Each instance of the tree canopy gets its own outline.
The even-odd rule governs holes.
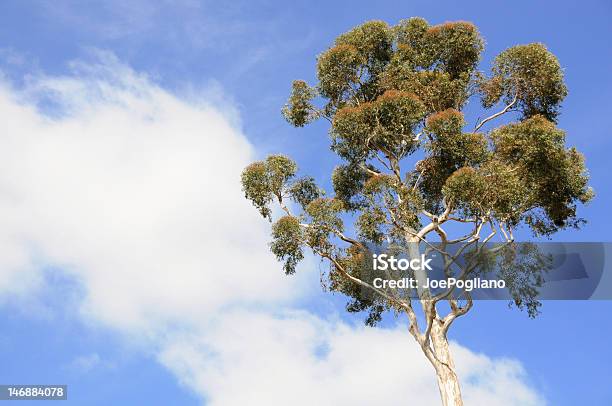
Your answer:
[[[334,192],[326,195],[311,177],[296,177],[297,165],[284,155],[273,155],[246,168],[242,176],[243,191],[265,218],[271,219],[271,203],[277,200],[286,214],[273,224],[271,250],[283,262],[286,273],[293,273],[307,246],[332,263],[325,285],[352,298],[347,308],[352,311],[370,310],[369,323],[377,322],[382,311],[395,305],[384,297],[365,298],[356,293],[360,283],[358,263],[363,252],[358,249],[362,241],[379,243],[385,240],[426,239],[429,231],[445,238],[442,223],[453,221],[473,225],[475,231],[485,225],[498,230],[510,241],[514,230],[524,224],[536,235],[550,235],[563,228],[580,226],[582,220],[576,214],[578,203],[585,203],[592,198],[583,156],[575,149],[566,147],[565,132],[556,126],[561,104],[567,93],[558,59],[541,43],[511,46],[495,58],[488,73],[477,70],[485,43],[476,27],[469,22],[449,22],[433,26],[421,18],[409,18],[392,27],[381,21],[367,22],[339,36],[331,47],[318,56],[316,70],[318,82],[312,86],[301,80],[294,80],[290,97],[282,112],[287,121],[298,128],[318,119],[330,121],[331,148],[342,160],[331,175]],[[490,110],[489,116],[469,126],[462,111],[469,100],[479,100],[484,112]],[[344,235],[346,218],[354,218],[356,237]],[[296,214],[287,202],[292,200],[298,209]],[[509,116],[516,121],[500,122]]]

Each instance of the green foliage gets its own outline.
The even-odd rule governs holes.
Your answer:
[[[306,213],[312,218],[312,224],[316,226],[327,227],[339,230],[342,230],[343,226],[343,222],[338,215],[343,209],[343,205],[340,200],[331,198],[319,198],[312,201],[306,208]]]
[[[456,79],[452,79],[449,73],[437,71],[421,70],[414,71],[410,70],[406,72],[402,67],[396,72],[392,72],[391,67],[381,81],[384,87],[394,88],[414,94],[421,100],[426,107],[428,113],[433,113],[449,108],[460,109],[467,99],[468,91],[469,76],[465,74]]]
[[[524,119],[536,115],[542,115],[549,120],[553,120],[557,117],[560,104],[568,93],[563,80],[563,72],[557,59],[543,44],[535,43],[533,44],[514,46],[504,51],[496,57],[492,69],[492,77],[488,80],[483,80],[481,84],[482,102],[485,107],[490,107],[502,99],[507,105],[517,96],[518,108],[523,114]]]
[[[527,197],[524,209],[526,220],[536,233],[550,234],[562,227],[579,225],[581,219],[576,219],[576,202],[587,203],[593,196],[593,192],[588,186],[588,178],[582,155],[572,148],[565,149],[565,134],[543,116],[534,116],[522,122],[502,126],[491,133],[496,158],[510,166],[516,168],[516,172],[525,186]],[[528,211],[529,208],[540,209],[540,211]]]
[[[430,58],[426,41],[426,34],[430,27],[428,22],[421,18],[416,17],[400,21],[398,25],[394,27],[394,31],[398,48],[397,54],[403,53],[405,55],[401,58],[407,62],[412,61],[412,68],[424,68],[430,65]]]
[[[271,155],[263,161],[254,162],[243,171],[241,177],[242,188],[246,198],[258,209],[263,217],[271,220],[271,211],[269,207],[275,198],[281,204],[285,198],[291,198],[302,207],[306,207],[311,201],[321,196],[323,192],[316,185],[312,177],[305,177],[294,180],[297,169],[295,162],[283,155]]]
[[[565,147],[565,133],[554,125],[567,92],[561,67],[555,56],[541,44],[518,45],[503,51],[494,59],[489,77],[477,71],[485,42],[473,24],[462,21],[433,25],[421,18],[409,18],[392,27],[381,21],[367,22],[341,35],[317,59],[317,83],[310,85],[303,81],[295,81],[283,115],[293,126],[301,127],[321,117],[330,121],[331,148],[343,162],[332,173],[333,196],[327,199],[311,177],[296,178],[297,166],[287,157],[275,155],[247,167],[241,177],[245,195],[266,219],[271,217],[270,204],[276,200],[287,213],[292,212],[284,200],[292,199],[302,211],[294,216],[284,217],[273,225],[272,251],[285,265],[285,272],[293,273],[306,245],[317,254],[335,262],[328,275],[329,288],[350,296],[348,311],[369,311],[367,323],[374,324],[393,305],[377,296],[368,296],[339,270],[339,266],[355,277],[365,277],[364,252],[355,248],[365,242],[404,241],[423,227],[422,222],[436,222],[447,212],[455,220],[471,222],[475,219],[511,230],[525,223],[537,234],[549,235],[565,227],[578,227],[582,221],[577,215],[577,204],[589,202],[593,195],[582,155],[574,149]],[[470,98],[480,95],[486,118],[468,129],[462,110]],[[530,292],[517,292],[515,303],[531,312],[538,308],[528,298]],[[354,220],[359,242],[342,234],[346,219]],[[507,111],[520,112],[519,121],[503,124]],[[492,122],[498,128],[486,129]],[[520,271],[530,270],[526,264]]]
[[[430,142],[426,145],[426,149],[430,152],[431,156],[438,156],[444,161],[446,166],[450,168],[455,168],[467,165],[474,166],[478,165],[484,162],[488,158],[487,140],[483,134],[479,133],[464,133],[461,131],[464,124],[463,114],[453,109],[446,110],[432,115],[427,119],[425,130],[431,135]]]
[[[478,168],[464,167],[454,172],[446,181],[443,188],[444,195],[454,204],[464,217],[481,217],[490,214],[503,223],[512,226],[516,225],[525,207],[527,190],[515,172],[509,167],[494,160]]]
[[[454,172],[446,181],[443,188],[444,195],[455,202],[468,216],[482,216],[490,212],[499,220],[511,226],[516,226],[521,220],[525,220],[535,233],[549,235],[566,226],[578,226],[581,220],[576,218],[576,202],[587,203],[592,197],[592,190],[587,186],[588,178],[582,156],[573,148],[565,149],[565,134],[551,122],[541,116],[534,116],[522,122],[509,124],[494,130],[491,134],[493,152],[489,161],[477,167],[464,167]]]
[[[342,165],[335,168],[332,175],[332,182],[336,198],[342,201],[346,210],[354,211],[357,210],[363,206],[363,199],[360,195],[368,176],[365,170],[355,165]]]
[[[382,313],[390,309],[391,305],[379,296],[369,290],[347,280],[336,268],[332,266],[329,272],[329,289],[333,291],[342,293],[351,299],[346,306],[347,312],[360,312],[367,311],[368,315],[365,321],[366,325],[373,326],[377,324],[382,318]],[[372,280],[370,262],[371,254],[366,250],[360,249],[352,246],[340,251],[338,255],[337,260],[348,273],[352,276],[362,280]]]
[[[411,69],[429,69],[450,74],[451,79],[456,79],[463,73],[472,71],[476,66],[483,48],[483,41],[474,25],[467,22],[449,22],[431,27],[423,18],[412,18],[400,22],[395,28],[396,40],[401,60],[408,62]]]
[[[541,304],[536,298],[540,288],[544,282],[544,275],[552,268],[553,262],[553,258],[549,255],[543,255],[536,244],[525,243],[518,245],[511,245],[507,246],[502,250],[501,255],[496,255],[499,267],[502,271],[500,277],[505,280],[510,294],[516,307],[521,310],[526,309],[530,317],[534,318],[538,315]]]
[[[487,186],[486,179],[476,169],[469,167],[463,167],[454,172],[446,181],[443,187],[443,192],[446,197],[460,207],[464,212],[465,216],[481,215],[486,209],[488,205],[481,201],[480,197],[486,193]]]
[[[413,132],[424,116],[424,106],[413,94],[393,90],[387,91],[373,102],[367,102],[355,107],[343,107],[334,117],[332,128],[333,148],[340,156],[350,162],[359,162],[369,157],[376,151],[383,150],[398,156],[402,156],[413,151],[415,146]]]
[[[395,28],[397,49],[382,77],[381,84],[384,88],[402,90],[415,94],[427,108],[428,113],[440,111],[450,108],[460,109],[467,99],[470,81],[483,48],[483,41],[473,24],[462,22],[457,22],[431,26],[423,19],[415,18],[400,22]]]
[[[294,177],[297,170],[297,166],[294,161],[287,157],[282,155],[271,155],[266,159],[265,163],[269,186],[270,190],[275,196],[279,197],[282,195],[282,191],[287,181]]]
[[[438,136],[439,137],[451,137],[460,134],[465,123],[463,114],[455,109],[450,108],[430,116],[426,119],[426,130],[430,133]]]
[[[271,250],[279,260],[284,261],[283,269],[287,275],[295,273],[296,266],[304,257],[302,248],[303,242],[303,233],[299,221],[296,217],[288,216],[284,216],[272,225],[272,241],[270,244]]]
[[[378,77],[386,65],[392,53],[392,32],[386,23],[378,21],[370,21],[338,37],[335,42],[335,46],[324,52],[318,57],[317,72],[319,80],[318,90],[321,95],[329,100],[325,110],[333,111],[342,107],[350,99],[354,102],[358,100],[372,100],[380,94],[380,90],[377,85]]]
[[[250,200],[259,211],[263,217],[271,220],[271,213],[269,206],[273,199],[273,194],[271,190],[270,185],[267,166],[264,162],[255,162],[246,167],[242,173],[241,180],[244,193],[246,198]]]
[[[287,103],[282,109],[282,113],[286,120],[296,127],[302,127],[320,116],[319,115],[311,101],[317,96],[316,91],[301,80],[297,80],[293,82],[291,95]]]
[[[464,167],[477,167],[486,161],[489,157],[487,140],[482,133],[465,133],[461,131],[464,125],[463,113],[453,109],[446,110],[430,115],[426,121],[425,130],[430,137],[424,148],[429,152],[426,158],[419,162],[417,169],[421,177],[419,188],[428,209],[433,212],[440,212],[443,205],[443,187],[447,179],[456,171]]]
[[[355,48],[359,59],[367,68],[370,75],[374,75],[378,73],[383,69],[391,57],[393,44],[392,31],[386,22],[380,21],[371,21],[365,23],[338,37],[336,40],[336,46],[351,46]]]
[[[317,186],[313,177],[304,177],[297,180],[290,186],[289,191],[292,198],[305,210],[308,205],[314,200],[322,196],[323,192]]]
[[[308,245],[319,254],[327,254],[333,251],[334,245],[330,239],[332,234],[343,231],[343,222],[339,215],[343,209],[342,202],[336,199],[319,198],[312,201],[306,208],[306,213],[310,219],[310,224],[306,231],[306,240]]]
[[[522,243],[500,244],[495,243],[477,246],[473,246],[465,251],[463,256],[466,262],[475,269],[475,276],[486,276],[492,272],[496,272],[496,276],[505,282],[508,292],[512,298],[509,307],[513,304],[520,310],[527,310],[529,317],[534,318],[538,315],[541,304],[537,299],[540,289],[545,281],[544,277],[553,267],[553,255],[542,252],[539,245],[534,243],[520,242]]]
[[[332,48],[319,56],[318,63],[319,91],[323,97],[339,101],[344,97],[352,85],[356,84],[358,79],[358,69],[361,62],[359,59],[357,48],[349,45],[341,45]]]
[[[383,242],[386,234],[385,233],[383,227],[387,220],[386,214],[381,207],[373,207],[372,209],[362,212],[356,223],[359,234],[363,239],[379,244]]]

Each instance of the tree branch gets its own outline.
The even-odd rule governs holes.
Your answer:
[[[504,109],[486,118],[479,123],[475,128],[473,132],[477,132],[484,124],[504,114],[512,108],[517,101],[518,99],[518,92],[517,92],[514,97],[514,98],[511,103],[507,105]]]

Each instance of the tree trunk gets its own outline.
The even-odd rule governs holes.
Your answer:
[[[422,288],[427,277],[427,273],[424,270],[420,269],[413,272],[418,284],[417,294],[420,300],[426,318],[432,316],[431,312],[433,312],[431,331],[430,332],[431,350],[433,353],[426,354],[428,358],[435,368],[439,388],[443,406],[463,406],[459,382],[450,350],[447,336],[444,330],[442,322],[437,315],[435,307],[430,308],[431,294],[429,290]],[[408,251],[410,258],[417,258],[420,256],[419,239],[409,234],[406,238]]]
[[[438,384],[443,406],[463,406],[463,404],[458,377],[455,371],[455,366],[450,351],[448,340],[442,328],[442,324],[438,320],[434,320],[431,332],[431,343],[435,353],[434,366],[436,371]]]

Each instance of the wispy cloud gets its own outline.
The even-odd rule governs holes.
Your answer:
[[[143,0],[122,1],[114,0],[93,4],[70,0],[50,3],[45,3],[45,11],[48,18],[61,21],[72,29],[110,41],[119,40],[134,43],[149,42],[153,37],[158,43],[171,42],[176,48],[187,47],[192,50],[213,47],[222,50],[237,40],[248,41],[250,34],[266,32],[270,34],[275,34],[280,25],[288,23],[279,15],[268,15],[262,20],[254,18],[254,12],[266,10],[265,3],[254,4],[249,2],[219,3],[208,1],[176,0],[166,0],[154,2]]]
[[[72,360],[66,367],[69,370],[77,374],[87,373],[95,369],[104,368],[109,368],[114,367],[113,363],[104,360],[97,352],[91,353],[79,356]]]

